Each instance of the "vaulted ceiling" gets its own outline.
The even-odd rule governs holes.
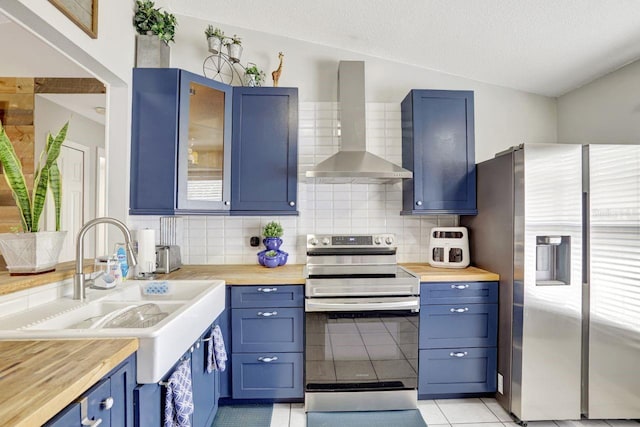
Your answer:
[[[549,96],[559,96],[640,58],[640,1],[636,0],[317,0],[157,0],[157,4],[178,15],[183,15],[344,49],[498,85]]]

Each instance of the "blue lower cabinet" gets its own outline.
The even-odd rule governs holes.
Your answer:
[[[428,349],[435,348],[468,347],[486,347],[497,346],[497,322],[498,304],[462,304],[432,305],[421,306],[420,315],[420,324],[429,326],[420,328],[420,348]]]
[[[134,391],[135,423],[135,427],[158,427],[162,426],[162,411],[163,387],[157,384],[141,384],[136,387]]]
[[[304,312],[302,308],[287,308],[277,307],[275,308],[268,308],[232,309],[232,345],[234,353],[276,351],[280,352],[303,352],[303,320]]]
[[[495,369],[497,358],[497,352],[495,347],[491,348],[462,348],[423,350],[419,351],[419,398],[428,398],[437,396],[473,393],[488,393],[496,391],[496,378]]]
[[[304,290],[303,286],[297,285],[269,285],[265,286],[233,286],[231,289],[231,297],[230,299],[232,308],[255,308],[278,307],[304,307]]]
[[[454,304],[493,303],[498,303],[498,282],[463,282],[441,283],[422,283],[420,289],[421,301],[421,305]]]
[[[79,427],[81,418],[80,403],[73,403],[67,407],[53,418],[43,425],[46,427]]]
[[[207,372],[207,343],[203,342],[200,346],[196,345],[197,348],[193,351],[191,361],[193,396],[194,403],[193,424],[194,427],[207,427],[211,425],[215,416],[218,407],[219,387],[219,376],[217,371]],[[208,337],[208,332],[204,335]]]
[[[232,357],[233,361],[233,399],[287,399],[303,397],[303,353],[234,353]]]
[[[48,427],[60,427],[86,425],[81,422],[96,422],[100,420],[100,426],[129,427],[134,427],[134,411],[133,392],[136,385],[135,371],[136,355],[132,355],[120,364],[71,404],[44,425]]]

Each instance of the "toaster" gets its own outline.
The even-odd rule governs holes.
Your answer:
[[[468,232],[466,227],[435,227],[431,230],[429,246],[429,258],[428,263],[432,266],[436,267],[455,268],[466,268],[470,263],[470,259],[468,237]]]
[[[169,273],[178,269],[182,266],[180,248],[178,245],[156,245],[156,268],[155,273],[162,274]]]

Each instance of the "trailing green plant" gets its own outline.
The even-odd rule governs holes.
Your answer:
[[[207,39],[213,37],[215,37],[221,40],[225,39],[224,33],[221,29],[216,27],[215,30],[212,25],[208,25],[206,29],[205,30],[205,35]]]
[[[55,137],[48,135],[45,148],[41,155],[34,177],[33,192],[30,196],[22,169],[22,165],[1,122],[0,125],[0,163],[3,167],[4,175],[15,200],[21,216],[21,223],[24,232],[38,232],[41,215],[45,204],[47,190],[50,189],[54,200],[56,231],[60,231],[61,225],[60,217],[61,211],[61,177],[57,162],[62,144],[65,140],[69,123],[67,121]]]
[[[254,75],[255,77],[256,85],[261,86],[264,82],[266,77],[264,72],[261,70],[254,64],[249,63],[250,67],[249,65],[245,70],[245,75]]]
[[[265,252],[265,256],[271,258],[277,257],[278,255],[277,251],[273,250],[272,250]]]
[[[283,234],[283,229],[280,223],[275,221],[273,221],[266,224],[263,230],[263,236],[266,237],[281,237]]]
[[[175,34],[175,28],[177,24],[176,16],[165,11],[161,13],[160,8],[155,8],[154,2],[150,0],[136,0],[136,11],[134,17],[134,25],[138,33],[143,35],[149,33],[157,35],[159,39],[163,41],[167,44],[170,42],[175,42],[174,38]]]

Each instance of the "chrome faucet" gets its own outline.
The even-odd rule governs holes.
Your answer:
[[[116,219],[108,217],[99,217],[85,223],[78,233],[76,241],[76,271],[74,275],[74,280],[73,299],[78,300],[83,300],[86,298],[85,285],[85,276],[83,270],[84,247],[83,240],[84,236],[89,228],[102,223],[114,225],[120,229],[124,236],[129,265],[133,267],[138,263],[132,247],[130,231],[124,223]]]

